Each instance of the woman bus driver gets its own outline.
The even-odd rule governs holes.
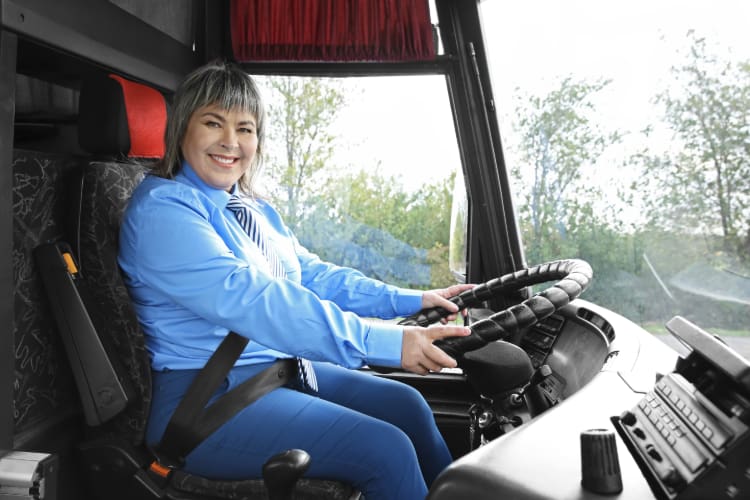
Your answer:
[[[353,484],[370,500],[424,499],[429,484],[452,459],[427,404],[419,393],[407,385],[352,370],[368,363],[401,368],[420,374],[455,366],[455,361],[431,343],[436,339],[469,334],[469,329],[460,326],[402,327],[391,323],[363,321],[360,316],[387,318],[412,314],[421,308],[439,306],[454,311],[458,308],[446,299],[470,287],[462,284],[435,291],[404,290],[369,278],[354,270],[325,263],[301,246],[276,211],[253,191],[263,149],[265,114],[254,80],[232,64],[212,63],[191,73],[176,92],[166,134],[166,156],[134,192],[122,223],[119,261],[147,339],[153,367],[153,402],[147,430],[148,443],[158,443],[171,415],[193,379],[229,330],[251,339],[220,390],[226,392],[283,357],[298,356],[313,360],[317,391],[311,385],[285,386],[270,392],[240,412],[196,448],[186,459],[184,470],[207,477],[229,479],[258,477],[265,459],[277,452],[293,448],[305,449],[314,457],[307,476],[338,479]],[[238,194],[264,237],[249,235],[227,205]]]

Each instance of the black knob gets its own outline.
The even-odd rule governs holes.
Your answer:
[[[302,450],[292,449],[273,456],[264,464],[262,471],[263,478],[269,495],[269,500],[290,500],[297,480],[305,473],[310,464],[310,457],[308,453]]]
[[[581,451],[582,485],[585,490],[600,494],[614,494],[622,491],[622,480],[617,452],[614,432],[606,429],[591,429],[581,433]]]
[[[637,419],[635,414],[631,411],[627,411],[623,412],[620,417],[620,420],[624,425],[631,426],[635,425],[637,423]]]
[[[670,467],[662,479],[663,483],[668,486],[676,490],[681,489],[685,484],[685,480],[675,468]]]

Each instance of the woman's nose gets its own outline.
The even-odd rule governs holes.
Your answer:
[[[239,147],[237,138],[237,134],[231,129],[226,129],[221,139],[220,144],[221,147],[227,150],[232,150]]]

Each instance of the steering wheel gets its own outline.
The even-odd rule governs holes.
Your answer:
[[[508,338],[549,316],[561,307],[578,297],[589,286],[593,273],[589,264],[582,260],[570,259],[554,261],[525,269],[496,278],[448,299],[459,307],[459,310],[479,305],[489,299],[525,287],[554,280],[559,280],[553,285],[518,304],[496,313],[469,326],[471,334],[465,337],[457,337],[436,341],[434,344],[459,361],[464,353],[482,348],[491,342]],[[410,326],[426,326],[452,314],[445,309],[437,307],[423,310],[402,320],[399,324]]]

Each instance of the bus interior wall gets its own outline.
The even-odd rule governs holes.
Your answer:
[[[59,455],[57,498],[85,498],[77,472],[75,446],[86,432],[74,379],[32,256],[33,249],[41,243],[68,238],[72,183],[76,182],[78,168],[89,159],[77,142],[78,93],[82,80],[95,73],[113,73],[148,82],[166,93],[205,53],[204,13],[225,6],[205,7],[201,1],[172,0],[156,4],[146,0],[119,0],[94,4],[84,1],[55,2],[3,0],[0,9],[2,20],[0,95],[0,151],[5,167],[0,172],[0,227],[6,258],[0,268],[2,338],[0,348],[6,359],[1,360],[0,397],[8,403],[0,416],[0,450],[25,450]],[[107,27],[91,24],[92,17],[75,15],[87,8],[101,11],[113,20],[132,29],[109,33]],[[87,42],[78,46],[69,34],[75,33]],[[148,41],[158,41],[158,49],[148,49]],[[158,57],[148,55],[149,50],[162,51]],[[159,71],[151,71],[157,64],[163,64]],[[170,50],[173,57],[163,57]]]

